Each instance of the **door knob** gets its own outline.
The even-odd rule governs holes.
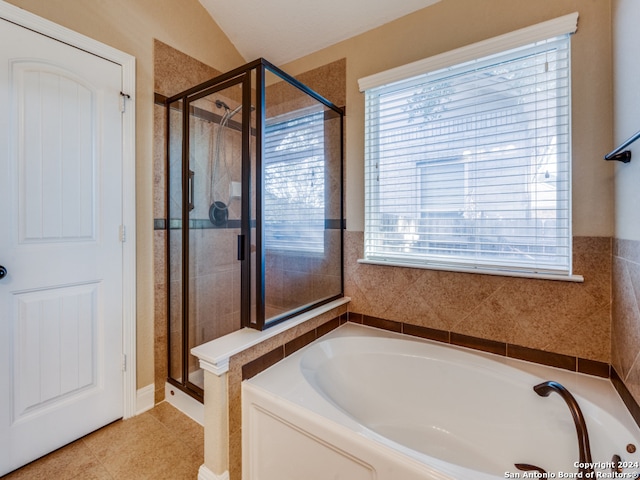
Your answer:
[[[8,273],[6,268],[5,267],[0,265],[0,279],[4,278],[7,274]]]

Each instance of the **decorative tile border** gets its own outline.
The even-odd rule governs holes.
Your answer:
[[[242,366],[243,380],[252,377],[325,334],[336,328],[347,320],[353,322],[386,330],[459,346],[512,358],[605,378],[610,378],[610,367],[606,363],[504,343],[466,335],[399,322],[357,313],[351,312],[331,320],[311,331],[286,343]]]
[[[246,380],[254,376],[324,335],[328,333],[347,321],[347,314],[345,313],[326,322],[312,330],[278,347],[243,365],[242,366],[242,380]]]
[[[425,327],[349,312],[348,321],[436,341],[464,347],[508,357],[582,373],[600,377],[609,378],[609,365],[602,362],[525,347],[442,330]]]

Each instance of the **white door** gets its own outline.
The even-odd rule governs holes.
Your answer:
[[[119,232],[122,219],[122,115],[120,110],[121,66],[0,19],[0,263],[8,272],[0,281],[0,476],[123,416],[122,275],[123,246]]]

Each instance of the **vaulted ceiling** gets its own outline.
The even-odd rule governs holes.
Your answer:
[[[278,66],[309,54],[336,43],[359,34],[436,3],[441,0],[200,0],[201,3],[239,51],[247,62],[262,57]]]

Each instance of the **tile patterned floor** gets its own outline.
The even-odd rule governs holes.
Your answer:
[[[113,423],[1,478],[5,480],[143,480],[147,479],[160,480],[197,480],[198,470],[203,461],[204,428],[164,401],[151,410],[128,420]]]

